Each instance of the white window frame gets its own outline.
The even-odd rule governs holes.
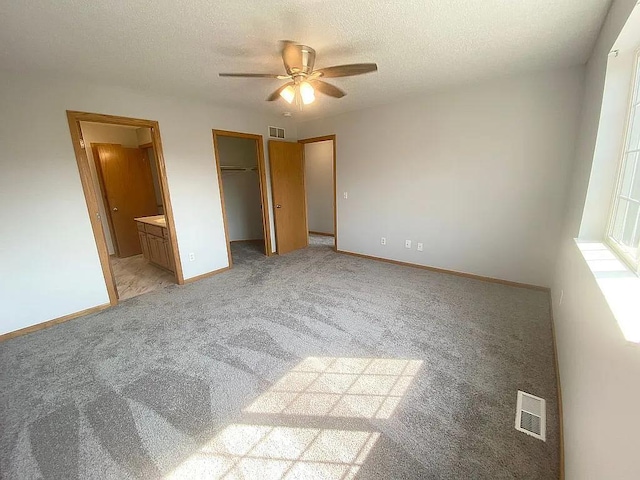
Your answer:
[[[625,248],[613,238],[613,231],[617,214],[618,200],[623,183],[624,171],[625,173],[626,160],[630,154],[638,152],[636,162],[640,162],[640,149],[629,149],[630,138],[632,126],[633,116],[635,109],[640,109],[640,76],[639,72],[640,66],[640,47],[635,53],[633,72],[628,104],[629,104],[625,123],[624,135],[621,154],[618,165],[616,186],[611,204],[611,206],[605,238],[606,243],[636,274],[640,276],[640,248],[635,259]],[[640,212],[639,217],[635,226],[636,231],[640,229]],[[636,202],[630,198],[624,198],[628,201]],[[633,97],[638,90],[638,98]],[[634,175],[631,180],[635,180]]]

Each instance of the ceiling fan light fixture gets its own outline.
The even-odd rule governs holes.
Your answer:
[[[295,97],[295,89],[290,85],[284,89],[280,92],[280,96],[286,101],[290,104],[292,103]]]
[[[349,77],[378,71],[377,63],[363,63],[340,65],[314,70],[316,53],[313,48],[286,40],[281,42],[281,54],[286,73],[285,75],[266,73],[218,73],[222,77],[269,78],[289,81],[274,91],[265,99],[270,103],[281,97],[290,104],[294,104],[300,108],[314,102],[316,90],[320,93],[335,98],[342,98],[347,94],[338,87],[324,81],[325,78]]]
[[[315,99],[315,93],[314,89],[310,83],[304,81],[300,83],[299,88],[303,103],[306,105],[312,103]]]

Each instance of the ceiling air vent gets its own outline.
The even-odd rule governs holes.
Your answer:
[[[541,440],[546,441],[546,403],[544,399],[535,396],[518,390],[517,397],[517,408],[515,424],[516,429]]]
[[[283,128],[275,127],[270,126],[269,128],[268,126],[269,133],[269,137],[271,138],[275,138],[284,139],[285,137],[285,131]]]

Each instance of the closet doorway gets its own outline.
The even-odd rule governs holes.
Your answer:
[[[259,135],[219,130],[213,130],[214,151],[215,155],[228,251],[229,265],[272,254],[270,226],[266,185],[266,175],[264,155],[263,137]]]

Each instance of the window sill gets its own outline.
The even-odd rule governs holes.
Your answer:
[[[640,278],[626,266],[624,262],[605,244],[601,242],[592,242],[576,239],[576,244],[592,273],[622,331],[627,341],[640,344]]]

